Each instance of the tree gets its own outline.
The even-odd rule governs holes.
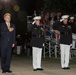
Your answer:
[[[60,11],[68,13],[76,12],[75,8],[76,4],[76,0],[43,0],[43,7],[42,9],[45,13],[45,11]]]

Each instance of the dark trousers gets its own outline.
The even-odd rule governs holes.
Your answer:
[[[8,41],[7,45],[2,45],[1,48],[1,69],[4,70],[9,70],[10,68],[11,59],[12,47],[9,43]]]

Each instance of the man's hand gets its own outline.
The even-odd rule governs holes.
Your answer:
[[[11,33],[14,29],[15,28],[10,28],[9,30]]]
[[[71,26],[68,26],[68,29],[71,29]]]
[[[12,48],[15,47],[15,44],[12,44]]]

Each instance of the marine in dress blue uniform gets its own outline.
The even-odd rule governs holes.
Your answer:
[[[41,61],[42,55],[43,41],[43,29],[40,23],[40,21],[41,17],[39,16],[38,16],[34,17],[34,19],[36,21],[34,21],[32,26],[30,27],[29,31],[33,32],[32,33],[32,40],[31,38],[30,46],[32,46],[33,52],[33,67],[34,71],[41,70],[42,72],[43,69],[41,67]]]
[[[70,69],[69,66],[69,59],[70,55],[69,57],[70,53],[70,47],[72,43],[72,32],[71,27],[68,23],[68,19],[69,15],[63,15],[61,20],[60,21],[62,22],[54,24],[54,27],[53,28],[58,31],[56,32],[60,34],[60,43],[61,57],[61,65],[62,69]],[[55,25],[58,24],[60,25]],[[56,28],[56,26],[57,26],[57,27]]]

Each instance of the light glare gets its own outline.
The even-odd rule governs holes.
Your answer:
[[[1,0],[1,2],[10,2],[10,0]]]

